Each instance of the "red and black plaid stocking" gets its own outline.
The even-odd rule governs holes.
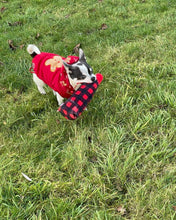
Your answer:
[[[80,116],[81,114],[87,106],[88,104],[91,100],[97,89],[99,84],[100,84],[103,79],[103,76],[100,74],[96,74],[97,80],[93,83],[87,84],[89,83],[83,83],[78,90],[74,92],[74,93],[64,104],[60,106],[58,110],[65,118],[70,120],[74,120]]]

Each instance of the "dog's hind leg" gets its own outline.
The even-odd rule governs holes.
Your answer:
[[[43,87],[45,86],[45,84],[41,79],[40,80],[34,72],[33,75],[33,80],[37,86],[38,89],[41,94],[46,94],[46,93]]]

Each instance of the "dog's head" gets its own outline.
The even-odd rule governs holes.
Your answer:
[[[93,74],[93,70],[92,69],[87,63],[86,58],[82,49],[79,49],[79,58],[78,62],[75,63],[70,65],[63,61],[64,66],[71,81],[73,81],[73,83],[91,83],[95,81],[96,80],[96,76]]]

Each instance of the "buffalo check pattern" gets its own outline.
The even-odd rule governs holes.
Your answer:
[[[79,117],[86,107],[91,100],[99,84],[97,80],[93,83],[89,83],[91,84],[84,83],[80,86],[78,90],[74,92],[74,93],[64,104],[60,106],[58,110],[66,119],[73,120],[77,119]]]

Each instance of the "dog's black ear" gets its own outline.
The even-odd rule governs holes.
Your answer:
[[[64,66],[64,67],[69,69],[69,68],[72,66],[66,63],[67,62],[62,61]]]
[[[72,70],[72,65],[70,65],[67,63],[63,61],[63,64],[66,70],[68,70],[68,72],[71,72]]]
[[[67,73],[69,73],[70,77],[73,73],[74,67],[71,65],[63,61],[63,64],[65,68]]]
[[[80,47],[79,52],[79,60],[82,61],[86,61],[86,58],[82,49]]]

